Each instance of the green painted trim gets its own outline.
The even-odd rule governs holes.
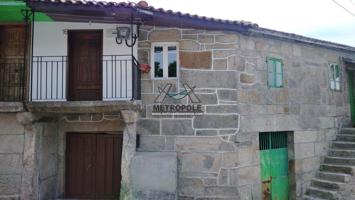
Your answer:
[[[269,77],[268,78],[268,87],[271,88],[283,88],[284,84],[284,76],[283,72],[284,64],[282,59],[273,57],[268,57],[266,58],[267,66],[267,71],[268,71],[267,75],[269,76],[269,63],[270,62],[272,63],[273,71],[273,79],[274,79],[272,83],[269,82]],[[277,75],[280,74],[281,74],[281,85],[278,86],[277,83]],[[280,63],[281,69],[281,73],[277,73],[276,71],[277,67],[277,63]]]
[[[23,1],[17,0],[9,1],[11,0],[6,1],[2,1],[0,0],[0,22],[3,23],[15,23],[24,22],[24,18],[21,12],[21,10],[25,10],[26,9],[30,10],[31,9],[25,5],[27,4]],[[36,12],[35,17],[35,21],[42,21],[40,22],[47,21],[54,21],[49,16],[41,12]]]

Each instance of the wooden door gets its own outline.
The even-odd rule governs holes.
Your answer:
[[[22,100],[23,94],[23,87],[25,81],[23,75],[24,71],[24,67],[23,60],[24,62],[25,34],[25,27],[22,25],[8,25],[4,26],[0,26],[0,101],[17,101]]]
[[[121,171],[122,137],[122,134],[94,134],[72,133],[67,133],[66,168],[66,197],[71,198],[102,199],[117,199],[120,193]]]
[[[68,38],[69,71],[69,100],[74,101],[85,101],[102,100],[102,30],[86,30],[84,31],[68,31]]]

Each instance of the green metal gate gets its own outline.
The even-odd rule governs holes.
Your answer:
[[[348,74],[348,80],[349,96],[351,116],[351,121],[354,126],[355,123],[355,103],[354,94],[355,96],[354,89],[355,89],[354,86],[354,71],[349,70],[348,72],[347,70]]]
[[[288,177],[288,160],[287,137],[287,132],[266,132],[259,134],[260,158],[261,169],[262,191],[263,200],[288,200],[288,190],[289,186]]]

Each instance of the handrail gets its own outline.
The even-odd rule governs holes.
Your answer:
[[[97,59],[93,59],[90,57],[81,57],[84,61],[84,63],[90,63],[94,60],[99,62],[102,67],[102,100],[118,100],[129,99],[136,100],[140,99],[140,73],[138,60],[133,55],[104,55]],[[68,76],[69,70],[68,66],[70,63],[68,56],[33,56],[31,73],[30,100],[33,101],[66,101],[67,99],[69,78]]]

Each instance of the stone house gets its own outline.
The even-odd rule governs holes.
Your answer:
[[[16,1],[0,4],[0,88],[0,199],[161,199],[165,200],[298,199],[354,199],[355,180],[352,176],[355,164],[355,129],[350,128],[355,120],[353,71],[355,67],[355,48],[343,45],[263,28],[250,22],[221,20],[157,9],[143,1],[136,4],[83,1],[29,0],[25,2]]]

